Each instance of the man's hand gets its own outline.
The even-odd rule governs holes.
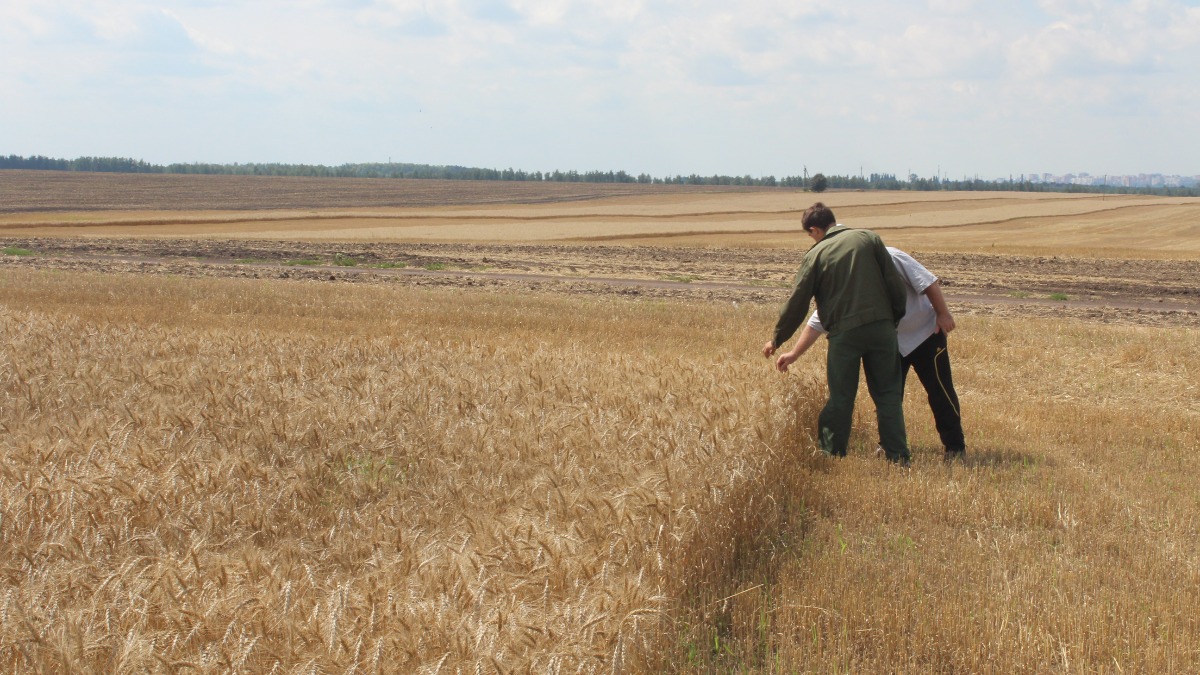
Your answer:
[[[938,314],[936,320],[938,331],[944,334],[948,334],[955,329],[955,322],[952,315],[948,312],[944,314]]]
[[[822,333],[810,325],[806,325],[791,350],[778,356],[775,366],[780,372],[787,373],[789,365],[795,362],[815,343]],[[764,347],[764,355],[768,357],[775,352],[773,341]],[[766,348],[770,346],[770,352]]]
[[[776,347],[773,341],[769,341],[765,343],[762,349],[762,353],[765,358],[769,358],[776,352]]]
[[[955,327],[955,322],[948,308],[941,289],[940,283],[935,281],[923,292],[929,300],[936,314],[936,319],[937,331],[946,334],[950,333]]]

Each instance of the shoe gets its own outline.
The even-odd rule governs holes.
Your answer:
[[[911,464],[911,458],[907,451],[904,455],[889,453],[881,445],[877,447],[876,453],[877,457],[881,453],[885,456],[888,461],[902,467],[909,467]]]

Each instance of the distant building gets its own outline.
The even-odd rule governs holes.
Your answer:
[[[1027,174],[1029,182],[1056,185],[1074,185],[1094,187],[1110,186],[1115,187],[1138,188],[1191,188],[1200,187],[1200,175],[1190,176],[1155,174],[1118,175],[1108,174],[1097,176],[1084,172],[1059,175],[1044,172]]]

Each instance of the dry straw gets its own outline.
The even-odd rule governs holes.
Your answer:
[[[952,342],[972,442],[971,461],[944,468],[921,400],[910,390],[908,408],[917,466],[905,472],[874,458],[869,404],[862,404],[851,457],[835,463],[813,455],[809,426],[823,395],[819,353],[785,379],[753,355],[772,320],[769,309],[292,283],[80,276],[9,271],[0,276],[0,454],[0,669],[31,672],[319,672],[960,671],[1190,671],[1199,664],[1197,513],[1196,336],[1179,331],[1036,323],[1034,348],[997,321],[966,319]]]

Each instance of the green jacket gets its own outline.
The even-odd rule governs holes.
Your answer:
[[[791,296],[782,309],[775,330],[774,343],[777,348],[791,337],[807,317],[811,300],[815,299],[822,323],[831,336],[868,323],[885,319],[897,323],[905,314],[906,297],[904,284],[881,238],[872,231],[835,225],[805,255]]]

